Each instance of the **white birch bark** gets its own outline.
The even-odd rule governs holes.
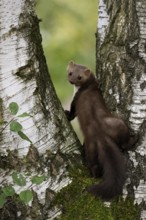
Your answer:
[[[1,0],[0,5],[0,19],[1,23],[0,30],[0,85],[1,115],[4,121],[8,121],[12,120],[8,107],[11,102],[15,102],[20,106],[19,114],[26,112],[33,116],[31,117],[21,118],[17,119],[23,127],[23,131],[32,142],[33,146],[37,149],[39,155],[43,155],[43,160],[47,163],[48,167],[44,168],[43,166],[41,169],[41,174],[50,175],[50,166],[54,166],[48,158],[48,152],[54,155],[58,156],[57,151],[61,152],[65,154],[69,154],[78,153],[77,147],[78,143],[76,137],[72,131],[65,117],[60,104],[57,98],[51,81],[49,77],[41,45],[41,38],[38,29],[38,21],[34,12],[34,1],[32,0],[27,1],[23,0]],[[56,176],[52,178],[51,176],[38,187],[32,185],[30,180],[32,176],[38,174],[34,166],[29,177],[26,175],[27,169],[25,166],[19,169],[20,171],[25,177],[27,181],[27,185],[23,188],[23,187],[14,186],[18,192],[31,187],[37,194],[39,201],[44,204],[46,199],[45,195],[48,188],[57,191],[69,183],[70,181],[66,174],[67,174],[65,160],[60,166],[56,172]],[[31,154],[30,146],[29,142],[21,139],[18,135],[11,131],[8,125],[2,132],[0,143],[0,156],[7,158],[9,152],[17,150],[17,158],[23,158]],[[11,175],[13,171],[12,169],[8,170],[0,169],[0,182],[1,186],[5,184],[12,184],[12,179]],[[51,212],[52,218],[55,216],[54,212]],[[48,211],[48,219],[51,219],[50,214]]]
[[[97,77],[106,82],[103,89],[108,97],[108,95],[113,96],[117,106],[117,110],[122,113],[122,99],[125,104],[125,112],[128,116],[131,128],[140,133],[140,138],[141,140],[139,145],[135,152],[130,152],[129,155],[134,167],[130,179],[134,192],[135,202],[143,207],[146,202],[146,174],[145,170],[146,166],[145,162],[146,152],[146,137],[145,133],[146,129],[145,123],[146,113],[146,88],[145,84],[146,80],[146,29],[146,2],[143,0],[131,1],[123,0],[119,1],[103,0],[99,0],[98,24],[97,41],[98,48],[97,57]],[[141,219],[146,219],[146,212],[142,207],[141,215]],[[118,79],[115,84],[111,84],[115,77],[119,78]],[[128,74],[131,76],[128,83]],[[125,63],[127,66],[124,67]]]
[[[26,10],[26,2],[22,0],[17,1],[1,1],[0,15],[1,23],[1,31],[0,35],[1,39],[0,66],[1,66],[0,79],[0,96],[3,102],[3,116],[5,120],[9,121],[10,115],[8,107],[11,102],[17,102],[20,107],[20,114],[24,112],[30,113],[33,117],[29,117],[24,119],[19,119],[23,127],[26,134],[32,142],[37,148],[40,153],[44,153],[46,149],[50,149],[53,151],[57,151],[58,140],[54,137],[57,132],[56,129],[59,129],[55,126],[54,119],[54,115],[57,111],[58,116],[62,119],[62,115],[59,113],[60,109],[55,109],[55,106],[52,106],[52,100],[50,92],[54,93],[52,85],[50,85],[50,88],[46,88],[45,95],[45,107],[48,112],[49,116],[51,120],[48,120],[47,123],[42,110],[42,106],[40,94],[35,95],[35,92],[38,87],[36,80],[35,75],[39,74],[40,68],[39,60],[37,58],[35,54],[35,50],[34,45],[30,45],[29,40],[29,32],[25,33],[22,33],[18,30],[25,25],[25,19],[21,21],[21,16],[22,10]],[[12,150],[17,149],[20,157],[25,156],[28,152],[29,147],[30,143],[22,140],[16,135],[10,131],[8,126],[3,133],[3,139],[1,143],[1,153],[7,154],[7,149]],[[34,68],[32,71],[29,67],[29,63],[30,61],[34,63]],[[19,77],[19,73],[21,76],[21,70],[24,70],[23,77]],[[29,7],[29,14],[33,13],[33,9]],[[26,79],[32,74],[31,81]],[[69,136],[68,142],[70,146],[71,141]],[[67,139],[68,136],[65,132],[64,135]],[[33,0],[29,2],[33,4]]]

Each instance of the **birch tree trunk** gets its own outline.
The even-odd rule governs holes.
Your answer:
[[[139,132],[140,136],[140,140],[137,149],[133,152],[129,152],[129,156],[131,161],[129,165],[129,177],[128,179],[125,193],[134,197],[135,201],[141,208],[141,219],[146,219],[146,141],[146,120],[145,122],[146,114],[146,2],[143,0],[121,0],[117,1],[107,0],[99,0],[99,15],[98,22],[97,45],[97,77],[99,78],[104,95],[110,108],[123,116],[125,120],[129,121],[129,125],[135,132]]]
[[[48,71],[41,44],[41,38],[39,30],[38,20],[34,12],[34,0],[1,0],[0,7],[0,19],[1,23],[0,32],[0,121],[7,121],[6,125],[1,125],[0,142],[0,182],[1,188],[6,185],[12,185],[18,195],[23,191],[28,189],[33,191],[33,202],[29,202],[29,206],[20,205],[20,201],[15,203],[7,199],[1,212],[1,219],[52,219],[58,214],[59,210],[49,210],[52,206],[52,202],[53,191],[57,191],[61,188],[68,184],[70,180],[67,176],[67,167],[78,152],[79,143],[63,112],[61,105],[56,96]],[[17,103],[19,107],[19,115],[28,117],[20,117],[10,114],[9,103]],[[17,132],[10,131],[10,123],[16,121],[23,127],[21,130],[25,136]],[[45,175],[45,180],[39,185],[31,183],[32,177],[36,175]],[[14,184],[13,175],[20,180],[21,184]],[[60,76],[58,72],[58,81]],[[13,174],[15,169],[17,173]],[[68,160],[66,155],[69,155]],[[29,117],[28,114],[32,115]]]

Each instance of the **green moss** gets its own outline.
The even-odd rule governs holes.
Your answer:
[[[74,219],[82,220],[86,220],[84,219],[91,220],[128,220],[139,219],[139,210],[137,206],[133,204],[133,200],[129,198],[124,201],[121,197],[117,201],[113,201],[109,207],[104,204],[100,199],[95,198],[85,191],[85,188],[95,182],[95,180],[91,178],[88,172],[85,168],[81,167],[77,168],[75,169],[77,170],[72,170],[71,173],[72,183],[68,186],[61,190],[62,191],[58,193],[56,200],[57,205],[62,209],[62,214],[59,219],[60,220],[76,220]]]

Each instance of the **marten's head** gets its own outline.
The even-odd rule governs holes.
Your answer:
[[[70,61],[67,68],[68,78],[69,82],[77,87],[79,87],[85,83],[85,82],[89,80],[92,75],[93,78],[93,75],[90,69],[89,69],[85,66],[78,64],[77,64],[72,61]]]

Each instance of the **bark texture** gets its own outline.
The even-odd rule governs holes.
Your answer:
[[[8,107],[11,102],[17,102],[20,108],[19,113],[28,112],[33,117],[16,117],[16,119],[23,127],[23,131],[28,137],[31,140],[32,144],[28,141],[21,139],[18,134],[10,131],[9,125],[1,127],[0,144],[0,174],[1,176],[0,181],[1,187],[6,184],[12,184],[16,192],[20,192],[25,189],[32,189],[34,193],[34,198],[33,205],[28,208],[18,207],[16,203],[12,208],[17,219],[49,219],[54,218],[55,212],[59,214],[59,210],[48,211],[52,206],[51,202],[52,194],[52,190],[56,192],[71,181],[67,176],[67,167],[74,157],[74,154],[78,153],[79,143],[68,122],[64,114],[59,101],[56,96],[55,91],[48,73],[47,67],[41,44],[41,36],[39,30],[39,22],[34,12],[34,0],[10,0],[9,2],[1,0],[0,7],[0,19],[1,23],[0,40],[0,120],[8,122],[15,119],[9,112]],[[24,187],[16,185],[12,183],[12,174],[15,169],[25,177],[27,183]],[[31,181],[31,177],[38,174],[47,176],[47,179],[39,186],[33,185]],[[6,213],[13,219],[11,208],[4,207],[10,211]],[[2,216],[5,220],[8,216]]]
[[[110,0],[99,0],[99,13],[97,37],[97,77],[101,83],[101,87],[104,93],[105,98],[111,110],[116,112],[129,121],[129,126],[136,132],[140,132],[140,140],[137,149],[129,154],[131,161],[129,165],[129,180],[126,189],[128,194],[133,195],[135,199],[135,202],[142,206],[141,219],[146,219],[146,213],[145,209],[146,205],[146,155],[146,137],[145,133],[146,129],[146,124],[145,120],[146,116],[146,42],[146,2],[143,0],[120,0],[116,1]]]
[[[34,1],[21,1],[16,4],[14,0],[9,2],[7,11],[4,7],[1,7],[1,19],[2,23],[1,40],[1,48],[0,57],[1,62],[0,85],[0,96],[2,101],[3,115],[4,120],[11,119],[8,110],[9,103],[16,101],[20,107],[20,113],[27,112],[34,116],[23,119],[19,119],[23,126],[24,131],[32,142],[37,148],[40,153],[44,153],[46,149],[57,150],[59,145],[61,149],[62,138],[70,137],[68,129],[62,129],[62,126],[66,125],[60,104],[57,99],[48,71],[41,44],[41,38],[38,26],[38,20],[34,13],[32,5]],[[29,149],[29,143],[25,141],[22,146],[22,140],[18,138],[18,136],[11,133],[8,126],[3,133],[3,137],[1,141],[1,153],[6,154],[7,149],[13,150],[17,148],[19,156],[21,157],[27,154]],[[26,10],[28,6],[30,10]],[[56,135],[59,133],[63,135]]]

